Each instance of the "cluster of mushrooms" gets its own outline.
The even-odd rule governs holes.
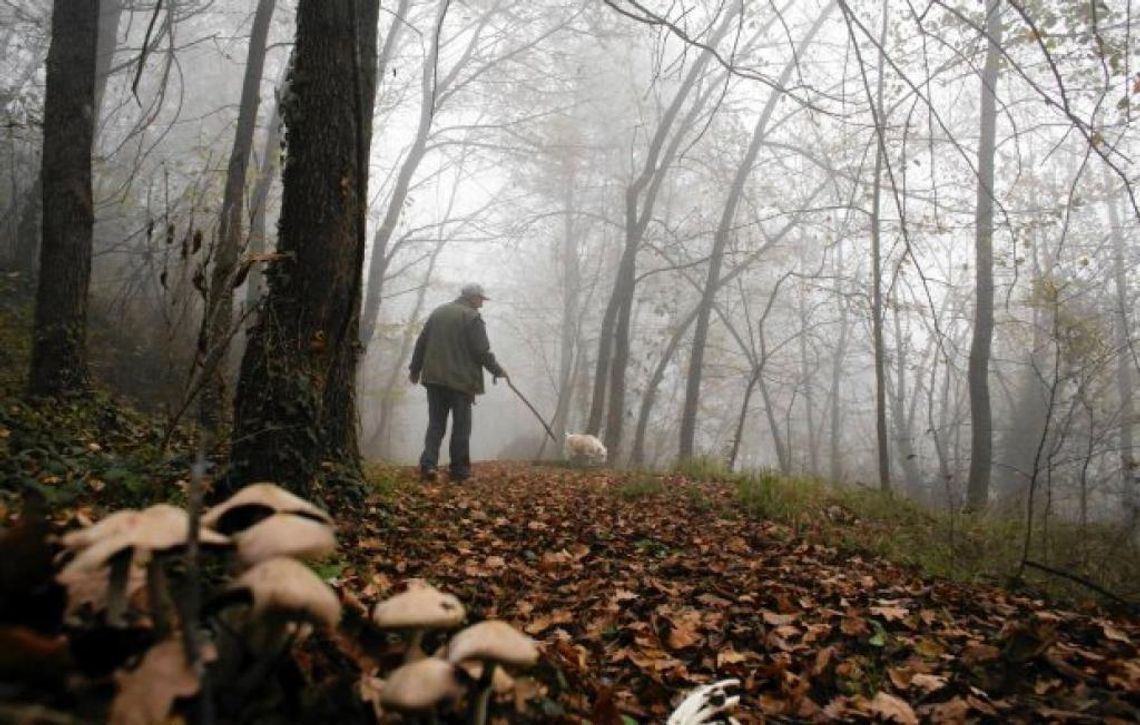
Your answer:
[[[115,675],[120,690],[112,707],[111,722],[165,722],[175,698],[197,694],[204,663],[210,662],[211,681],[235,685],[239,692],[251,687],[292,644],[316,629],[331,631],[341,622],[341,603],[335,591],[302,561],[331,555],[337,545],[331,517],[318,507],[271,483],[249,485],[201,516],[201,527],[192,535],[188,512],[167,504],[117,512],[88,527],[66,534],[62,539],[64,562],[56,578],[68,589],[68,617],[75,620],[99,618],[109,627],[150,624],[157,642],[131,671]],[[377,713],[395,712],[432,722],[440,708],[466,698],[470,722],[485,724],[490,694],[512,687],[504,668],[532,666],[539,658],[536,642],[501,621],[482,621],[456,633],[442,649],[429,658],[421,648],[423,634],[430,629],[456,629],[467,615],[458,598],[422,584],[380,603],[371,611],[371,623],[379,629],[406,632],[409,638],[404,664],[383,679],[364,673],[359,694]],[[177,631],[184,618],[173,600],[166,577],[167,563],[184,554],[188,546],[232,552],[233,575],[222,593],[206,605],[213,635],[193,663]],[[145,590],[145,607],[136,602]]]
[[[421,584],[380,603],[372,610],[371,623],[380,629],[406,631],[409,637],[403,665],[390,673],[386,680],[365,675],[361,681],[361,696],[375,706],[378,713],[387,710],[432,720],[438,707],[455,701],[466,695],[468,699],[468,721],[480,725],[486,722],[488,704],[492,692],[509,692],[514,682],[504,668],[527,667],[537,663],[539,653],[536,642],[504,622],[495,620],[479,622],[459,631],[430,658],[421,647],[422,637],[428,630],[449,630],[458,627],[467,616],[462,604],[455,596]]]

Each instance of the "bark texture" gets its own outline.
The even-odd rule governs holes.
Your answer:
[[[268,268],[268,296],[243,360],[236,399],[231,484],[270,479],[304,493],[324,461],[354,478],[359,472],[354,393],[363,255],[367,144],[375,63],[375,37],[377,0],[303,0],[299,3],[293,66],[282,110],[286,128],[286,153],[278,249],[284,258]]]
[[[91,266],[93,215],[91,163],[95,116],[95,71],[99,0],[61,0],[55,3],[52,21],[52,40],[47,62],[43,162],[43,222],[39,280],[36,299],[33,347],[29,385],[30,393],[47,396],[81,392],[86,388],[88,376],[86,340],[87,298]]]

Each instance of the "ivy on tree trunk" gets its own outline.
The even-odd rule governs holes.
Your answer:
[[[360,472],[355,420],[355,370],[360,351],[358,337],[366,200],[366,167],[375,61],[377,0],[302,0],[299,5],[293,64],[281,109],[287,133],[278,250],[283,258],[269,267],[266,303],[243,358],[236,399],[231,482],[270,480],[303,493],[324,462],[355,476]]]

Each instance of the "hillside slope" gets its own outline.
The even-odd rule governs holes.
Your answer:
[[[469,484],[420,486],[406,470],[394,474],[392,499],[366,507],[354,521],[342,520],[342,550],[350,559],[340,578],[343,588],[365,604],[402,588],[406,580],[421,577],[460,596],[475,618],[503,617],[541,641],[546,655],[533,689],[548,716],[620,722],[619,714],[641,721],[662,721],[681,693],[700,683],[728,677],[740,678],[743,697],[736,716],[743,722],[874,718],[899,722],[984,720],[1140,720],[1140,626],[1132,619],[1052,608],[1042,601],[997,590],[926,579],[886,561],[807,542],[782,525],[741,516],[733,487],[721,482],[695,483],[677,475],[663,478],[494,463],[480,465]]]

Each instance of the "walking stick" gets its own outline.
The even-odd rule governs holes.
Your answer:
[[[546,432],[554,443],[558,446],[559,442],[549,426],[537,410],[515,386],[508,377],[506,381],[511,390],[523,401],[533,414],[537,417],[544,427]]]

